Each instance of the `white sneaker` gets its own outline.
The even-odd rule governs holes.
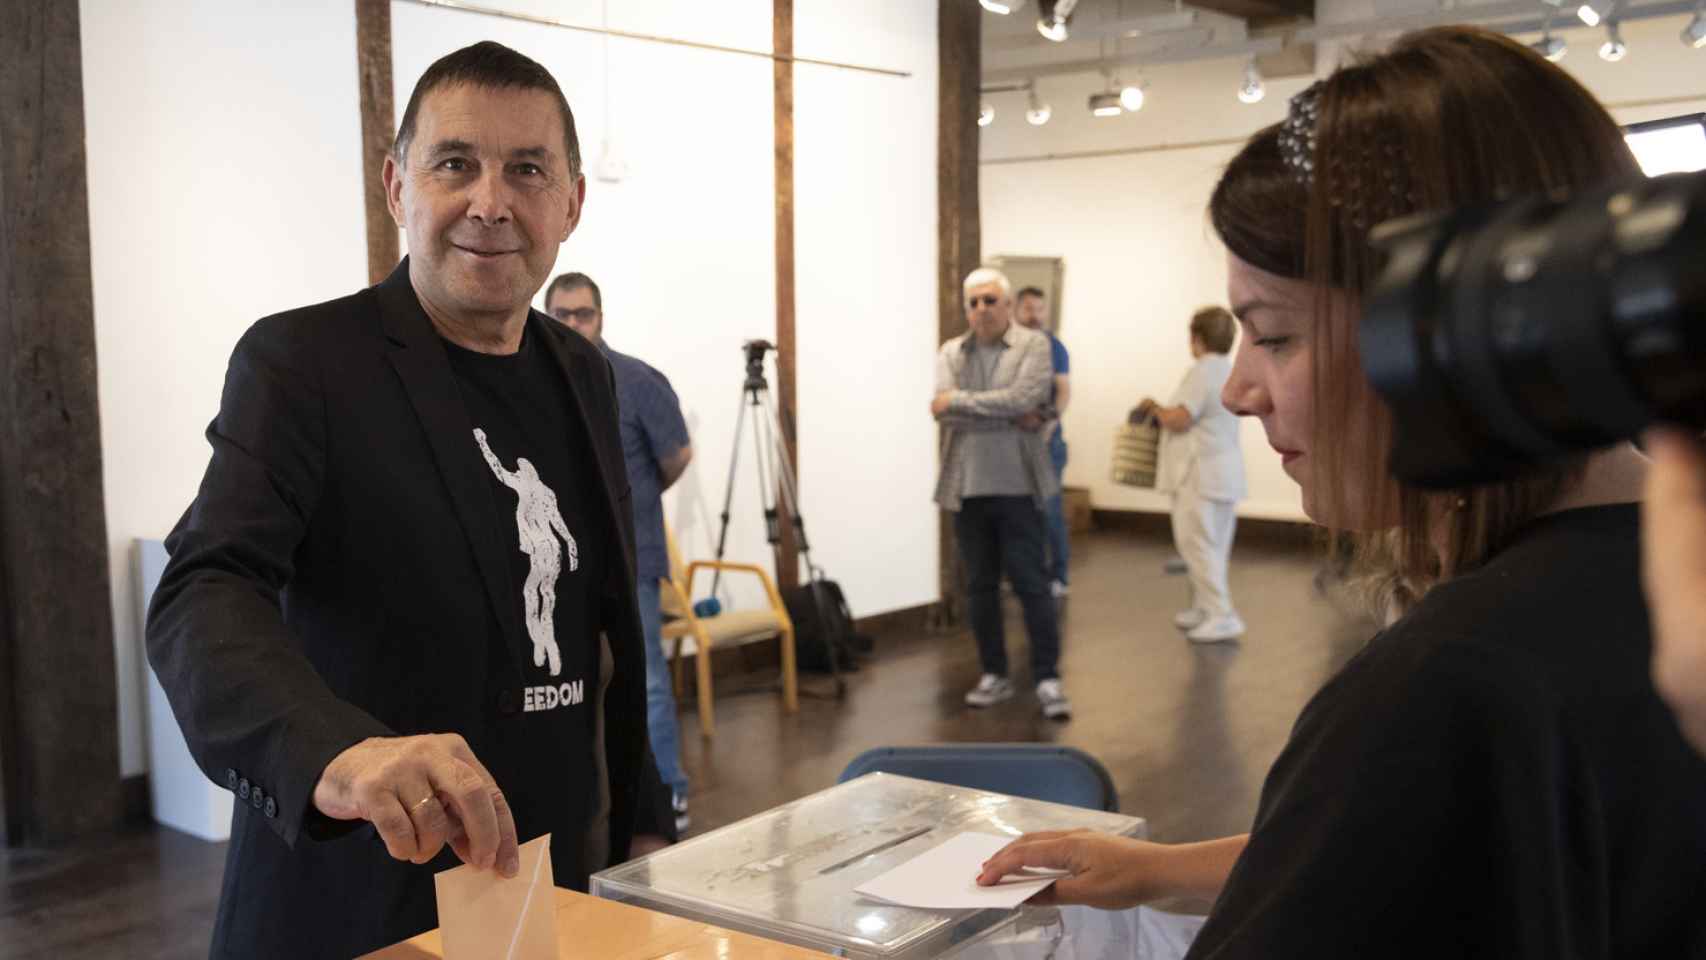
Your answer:
[[[689,814],[687,796],[680,794],[672,794],[672,810],[678,835],[685,835],[691,825],[691,820]]]
[[[965,703],[970,706],[980,708],[987,707],[1011,699],[1014,695],[1013,685],[1007,678],[987,673],[982,675],[978,684],[965,695]]]
[[[1065,583],[1059,580],[1050,582],[1050,591],[1053,597],[1057,599],[1066,597],[1069,593],[1069,586]]]
[[[1067,720],[1071,718],[1071,705],[1063,690],[1061,683],[1058,679],[1048,679],[1038,683],[1036,691],[1044,716],[1052,720]]]
[[[1190,630],[1200,625],[1207,619],[1207,614],[1203,611],[1193,608],[1176,613],[1172,621],[1176,627],[1182,630]]]
[[[1200,643],[1214,643],[1230,641],[1241,637],[1245,632],[1245,624],[1235,613],[1206,620],[1188,631],[1186,635],[1191,642]]]

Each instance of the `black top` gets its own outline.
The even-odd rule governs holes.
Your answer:
[[[1266,782],[1251,838],[1189,956],[1193,958],[1358,957],[1610,958],[1706,956],[1706,762],[1688,748],[1650,682],[1647,614],[1638,586],[1638,508],[1628,505],[1568,511],[1537,520],[1485,567],[1432,590],[1413,612],[1370,642],[1307,706]]]
[[[594,459],[572,395],[557,364],[534,337],[524,337],[519,352],[507,356],[473,352],[444,341],[450,367],[473,429],[468,442],[476,447],[487,466],[492,498],[499,505],[497,533],[511,562],[512,612],[525,624],[532,659],[522,662],[521,706],[509,735],[536,743],[536,760],[570,772],[561,791],[540,799],[578,821],[597,808],[599,787],[593,714],[599,664],[597,589],[603,582],[613,532],[592,507]],[[552,838],[554,876],[569,884],[581,884],[586,868],[580,836]],[[492,654],[501,661],[508,651],[495,643]],[[534,798],[518,796],[513,802],[528,803]]]

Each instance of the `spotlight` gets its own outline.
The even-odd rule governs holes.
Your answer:
[[[1615,7],[1616,0],[1586,0],[1577,9],[1577,15],[1581,22],[1590,27],[1596,26],[1609,16]]]
[[[1142,109],[1145,101],[1145,95],[1143,89],[1136,85],[1127,85],[1121,89],[1118,96],[1120,105],[1129,112],[1136,112]]]
[[[1113,91],[1089,95],[1088,106],[1091,114],[1096,117],[1113,117],[1121,115],[1123,111],[1119,94]]]
[[[1616,62],[1622,60],[1629,50],[1620,37],[1619,26],[1617,20],[1607,21],[1607,41],[1599,48],[1599,57],[1609,62]]]
[[[1001,15],[1008,15],[1023,5],[1023,0],[979,0],[980,6],[986,11]]]
[[[1033,86],[1029,91],[1026,118],[1027,122],[1034,126],[1041,126],[1049,122],[1052,115],[1051,107],[1040,101]]]
[[[1531,48],[1551,62],[1556,63],[1563,59],[1568,51],[1564,40],[1548,33],[1539,40],[1531,44]]]
[[[1682,43],[1696,50],[1706,48],[1706,4],[1702,4],[1681,34]]]
[[[1080,0],[1039,0],[1039,16],[1037,22],[1037,30],[1043,37],[1054,42],[1064,42],[1069,37],[1069,25],[1073,10]]]
[[[1259,102],[1265,97],[1265,88],[1262,76],[1253,58],[1247,64],[1237,94],[1239,100],[1246,104],[1254,104]]]
[[[995,113],[993,106],[986,102],[981,104],[978,116],[978,123],[979,127],[987,127],[994,121]]]

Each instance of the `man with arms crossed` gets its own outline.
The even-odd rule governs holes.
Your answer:
[[[969,615],[978,646],[983,676],[964,699],[970,707],[987,707],[1011,698],[1015,690],[1009,676],[998,585],[1004,569],[1021,603],[1031,649],[1032,677],[1043,714],[1051,719],[1068,720],[1072,711],[1057,670],[1060,646],[1055,606],[1048,590],[1045,568],[1045,501],[1059,490],[1040,433],[1019,423],[1045,406],[1052,380],[1049,343],[1042,334],[1014,323],[1009,280],[999,271],[981,267],[963,281],[969,331],[944,343],[939,350],[932,413],[944,427],[936,503],[955,515],[956,538],[966,573]]]

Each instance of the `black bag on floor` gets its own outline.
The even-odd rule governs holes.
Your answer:
[[[852,616],[839,585],[830,580],[817,580],[782,590],[782,599],[794,626],[797,666],[803,672],[830,673],[830,650],[835,650],[837,670],[851,673],[859,668],[852,651],[862,648],[869,653],[871,639],[854,633]]]

